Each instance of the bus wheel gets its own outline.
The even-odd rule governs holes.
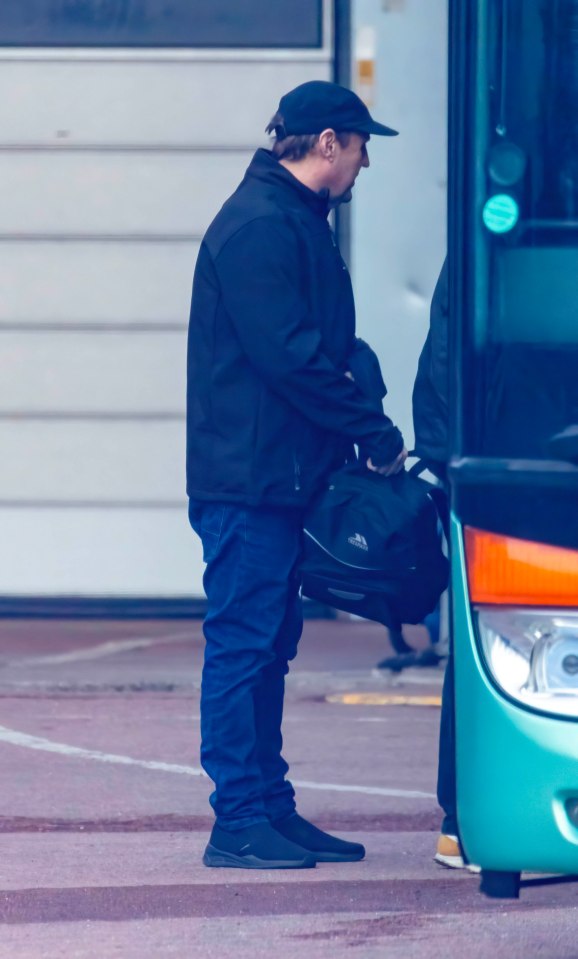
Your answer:
[[[482,869],[481,874],[480,891],[489,897],[494,898],[505,898],[518,899],[520,892],[520,872],[499,871]]]

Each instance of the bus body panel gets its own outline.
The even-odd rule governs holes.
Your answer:
[[[455,652],[456,706],[456,745],[458,818],[462,843],[470,861],[490,870],[575,873],[578,869],[578,830],[567,815],[566,802],[578,796],[578,722],[536,713],[513,703],[500,692],[489,678],[478,648],[469,600],[461,524],[454,514],[452,518],[452,604]]]

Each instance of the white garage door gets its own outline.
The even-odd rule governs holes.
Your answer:
[[[195,0],[17,0],[3,0],[0,9],[0,186],[2,201],[0,224],[0,448],[3,454],[0,475],[0,593],[5,597],[182,597],[202,594],[200,550],[187,522],[184,477],[185,344],[192,274],[199,241],[208,223],[240,178],[283,92],[308,79],[332,77],[331,2],[320,0]]]

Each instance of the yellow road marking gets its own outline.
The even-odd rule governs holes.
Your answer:
[[[362,692],[363,693],[355,693],[333,694],[326,697],[327,702],[347,705],[390,706],[410,705],[415,706],[441,706],[441,695],[406,695],[398,694]]]

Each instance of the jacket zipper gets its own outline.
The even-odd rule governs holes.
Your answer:
[[[348,272],[348,268],[342,256],[340,251],[332,229],[329,227],[330,236],[332,244],[334,248],[340,264],[342,270]]]
[[[294,455],[294,485],[295,491],[300,491],[301,487],[301,483],[300,476],[301,473],[299,464],[296,455]]]

